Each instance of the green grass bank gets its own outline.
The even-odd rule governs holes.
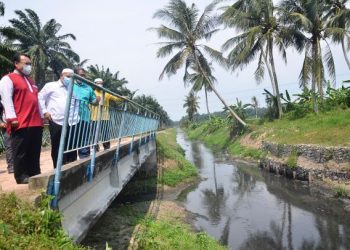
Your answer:
[[[32,250],[45,249],[86,249],[73,243],[66,235],[61,226],[61,215],[60,213],[49,208],[50,197],[44,197],[40,203],[36,206],[20,199],[15,196],[15,194],[0,194],[0,249],[34,249]]]
[[[174,187],[174,186],[187,180],[196,177],[198,174],[196,167],[191,164],[185,157],[183,149],[176,143],[176,130],[173,128],[163,131],[159,132],[157,135],[157,153],[158,161],[162,169],[162,171],[159,177],[159,183],[165,185]]]

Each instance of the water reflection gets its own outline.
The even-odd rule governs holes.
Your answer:
[[[198,215],[195,226],[199,229],[207,232],[218,240],[227,245],[232,249],[350,249],[350,218],[338,201],[333,199],[326,199],[314,192],[305,184],[294,182],[262,171],[254,166],[242,163],[218,162],[209,150],[200,143],[187,140],[181,131],[178,135],[178,143],[192,145],[187,147],[186,155],[198,168],[203,181],[187,194],[184,200],[186,208],[190,211]]]

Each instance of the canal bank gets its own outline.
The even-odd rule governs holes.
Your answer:
[[[240,135],[232,136],[231,129],[228,123],[224,120],[217,118],[201,123],[195,124],[186,129],[186,132],[191,139],[203,141],[207,146],[216,152],[226,152],[232,158],[243,158],[255,162],[261,167],[272,173],[290,178],[306,181],[313,185],[317,185],[322,189],[326,190],[327,195],[333,195],[345,199],[349,198],[350,192],[350,149],[343,125],[348,121],[344,121],[344,116],[348,114],[348,111],[343,111],[338,114],[324,115],[309,117],[295,121],[290,121],[286,119],[276,121],[262,124],[258,124],[258,121],[250,121],[249,129]]]

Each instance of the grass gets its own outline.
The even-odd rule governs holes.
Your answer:
[[[347,198],[348,196],[348,192],[346,188],[342,185],[338,185],[334,187],[334,189],[335,197],[340,198]]]
[[[175,186],[180,183],[190,178],[197,176],[198,174],[196,167],[194,166],[187,160],[185,158],[183,149],[176,143],[176,129],[168,129],[157,135],[157,155],[159,160],[164,163],[165,159],[167,162],[167,166],[164,170],[160,179],[160,183],[170,186]]]
[[[230,139],[230,134],[228,126],[219,127],[214,131],[210,133],[207,132],[205,123],[200,125],[196,129],[192,130],[187,130],[187,133],[190,139],[198,139],[202,141],[215,152],[226,151],[235,156],[256,159],[260,159],[265,157],[266,153],[261,150],[250,148],[243,146],[239,143],[239,138],[234,141]]]
[[[328,146],[350,146],[350,109],[344,110],[339,109],[331,112],[317,115],[315,114],[310,114],[303,118],[291,121],[286,118],[272,122],[266,123],[260,126],[254,126],[254,130],[258,131],[258,133],[266,133],[265,138],[267,140],[279,143],[288,144],[316,144]]]
[[[192,232],[188,226],[183,224],[179,222],[176,223],[168,221],[157,221],[151,218],[146,218],[141,222],[141,226],[142,230],[137,236],[139,249],[201,249],[205,250],[226,249],[226,248],[222,246],[216,241],[205,233],[196,233]]]
[[[15,194],[2,194],[0,197],[0,249],[81,249],[85,249],[74,244],[66,235],[61,226],[61,215],[60,213],[49,208],[50,197],[44,197],[37,207],[16,197]]]

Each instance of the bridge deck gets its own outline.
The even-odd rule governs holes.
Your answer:
[[[18,195],[22,197],[35,198],[30,196],[35,196],[36,192],[28,190],[28,184],[17,184],[14,178],[13,174],[7,174],[7,166],[6,161],[4,155],[0,158],[0,193],[3,192],[7,193],[14,192]],[[46,148],[41,151],[40,161],[41,173],[49,173],[53,171],[53,165],[51,157],[51,148]],[[122,145],[130,143],[131,138],[123,138],[121,144]],[[116,140],[111,141],[111,149],[116,148],[117,144]],[[104,150],[103,149],[102,145],[100,145],[100,149]],[[139,139],[139,137],[135,137],[135,140]]]

